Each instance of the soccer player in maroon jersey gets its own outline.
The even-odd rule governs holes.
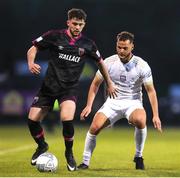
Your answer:
[[[67,29],[59,30],[52,30],[45,33],[34,41],[32,47],[28,50],[27,54],[28,66],[31,73],[36,74],[40,74],[41,68],[35,61],[36,55],[38,51],[49,50],[50,55],[49,59],[48,68],[44,79],[42,85],[40,89],[35,97],[30,109],[28,119],[28,123],[29,129],[31,134],[38,146],[35,152],[32,157],[31,164],[35,166],[38,156],[48,150],[48,145],[45,140],[44,135],[43,129],[40,122],[47,114],[52,108],[55,100],[57,99],[61,108],[60,113],[60,117],[62,122],[63,128],[63,134],[65,145],[65,155],[67,162],[67,167],[69,171],[76,171],[76,162],[74,158],[72,148],[73,148],[74,130],[73,122],[76,106],[77,97],[78,89],[78,82],[85,63],[88,58],[95,61],[99,69],[102,73],[107,85],[107,90],[110,97],[115,97],[116,91],[106,69],[104,63],[95,43],[91,40],[84,36],[81,32],[85,26],[86,18],[86,13],[81,9],[76,9],[74,8],[68,11]]]

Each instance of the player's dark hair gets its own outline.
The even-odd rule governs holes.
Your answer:
[[[87,17],[86,13],[81,9],[80,9],[73,8],[69,10],[68,13],[68,20],[73,19],[71,18],[76,18],[80,20],[84,19],[82,20],[86,21],[86,17]]]
[[[117,36],[117,41],[124,41],[129,40],[132,44],[134,41],[134,34],[131,33],[126,31],[124,31],[120,32]]]

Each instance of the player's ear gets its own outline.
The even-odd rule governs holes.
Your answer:
[[[134,44],[132,44],[132,51],[134,48]]]
[[[70,21],[68,19],[67,22],[66,22],[68,27],[69,27]]]

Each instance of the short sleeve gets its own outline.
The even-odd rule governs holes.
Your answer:
[[[92,46],[90,50],[89,52],[88,50],[88,55],[94,60],[97,62],[101,62],[100,61],[102,58],[100,53],[95,43],[93,42],[92,41]]]
[[[52,31],[49,31],[43,34],[43,35],[32,41],[33,45],[35,46],[40,50],[44,50],[49,48],[52,44]]]
[[[109,60],[106,58],[104,61],[104,63],[108,71],[108,74],[110,69],[109,67],[111,66],[107,64],[109,64]],[[96,73],[96,74],[99,78],[104,79],[99,69]]]
[[[142,71],[142,79],[144,84],[148,84],[153,83],[153,81],[152,72],[150,67],[147,63],[143,66]]]

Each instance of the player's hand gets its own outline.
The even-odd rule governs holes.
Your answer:
[[[91,107],[90,106],[86,106],[83,110],[80,115],[80,120],[85,120],[85,119],[89,114],[91,111]]]
[[[119,92],[119,88],[118,90],[117,86],[115,86],[112,82],[107,88],[107,93],[109,97],[114,99],[115,98],[117,97],[117,93]]]
[[[31,63],[33,64],[29,64],[29,71],[34,74],[40,74],[41,69],[40,65],[39,65],[35,63]]]
[[[162,132],[161,122],[159,117],[153,117],[153,120],[152,120],[155,128],[159,131]]]

